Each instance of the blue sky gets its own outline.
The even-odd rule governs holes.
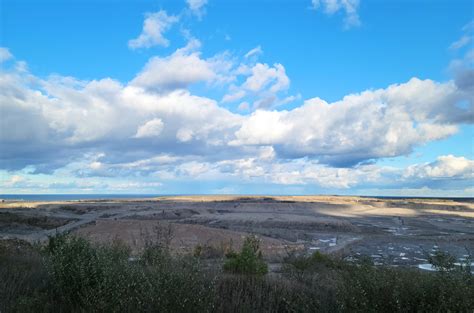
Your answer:
[[[1,74],[0,193],[158,193],[163,194],[222,193],[419,195],[472,196],[474,163],[473,129],[474,59],[473,45],[474,9],[472,1],[372,1],[368,0],[234,1],[213,0],[163,1],[20,1],[4,0],[1,4],[0,46]]]

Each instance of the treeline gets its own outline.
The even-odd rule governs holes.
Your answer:
[[[474,312],[474,280],[469,268],[461,269],[451,266],[451,259],[441,254],[434,261],[441,271],[435,273],[423,272],[418,270],[374,266],[368,261],[348,262],[318,253],[308,256],[291,255],[285,259],[280,274],[270,274],[260,252],[258,238],[248,237],[240,252],[229,252],[221,262],[211,262],[203,257],[200,249],[189,255],[173,255],[165,243],[148,243],[141,255],[132,257],[128,248],[120,243],[105,245],[94,245],[84,239],[72,236],[59,236],[50,239],[46,246],[29,247],[20,243],[4,244],[0,250],[0,312]]]

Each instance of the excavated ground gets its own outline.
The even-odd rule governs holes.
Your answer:
[[[220,256],[230,249],[238,249],[247,234],[257,234],[261,239],[264,256],[273,263],[294,250],[304,253],[319,251],[337,254],[349,259],[365,256],[371,257],[375,264],[387,264],[399,266],[414,266],[427,262],[427,256],[438,249],[450,252],[461,260],[474,252],[474,202],[467,200],[413,199],[383,199],[352,197],[318,196],[285,197],[202,196],[164,197],[153,199],[48,202],[5,202],[0,204],[0,238],[25,240],[31,242],[42,241],[57,233],[70,232],[97,242],[121,240],[138,253],[148,241],[167,241],[175,252],[193,252],[197,247],[212,257]]]

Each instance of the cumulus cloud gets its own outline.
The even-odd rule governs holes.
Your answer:
[[[155,137],[160,135],[163,129],[164,125],[161,119],[157,118],[156,118],[147,122],[139,127],[134,137],[137,138]]]
[[[367,160],[409,154],[415,146],[431,141],[447,137],[457,132],[457,127],[454,123],[465,110],[456,105],[463,97],[453,82],[440,84],[432,81],[413,78],[405,84],[392,85],[385,89],[374,90],[346,96],[342,100],[330,104],[318,98],[307,100],[304,105],[289,111],[266,111],[258,110],[244,120],[242,125],[235,135],[236,139],[230,142],[231,145],[274,145],[278,151],[289,157],[313,156],[324,162],[340,166],[345,166]]]
[[[226,59],[225,55],[217,55],[211,58],[205,59],[201,58],[199,50],[201,43],[195,39],[191,39],[186,47],[177,50],[171,55],[167,57],[155,57],[151,58],[140,73],[132,80],[131,85],[157,91],[166,91],[178,89],[184,89],[191,84],[199,82],[207,82],[209,83],[230,80],[231,78],[227,77],[228,71],[232,65],[230,61]]]
[[[164,33],[170,29],[172,25],[180,19],[177,16],[169,15],[163,10],[153,13],[148,13],[144,21],[143,26],[142,33],[136,38],[129,41],[128,44],[129,48],[133,49],[142,48],[147,48],[158,45],[161,46],[165,46],[165,47],[169,45],[169,40],[164,37]]]
[[[2,166],[7,169],[19,169],[29,165],[33,166],[39,171],[46,171],[45,164],[51,171],[66,164],[90,151],[114,151],[106,154],[108,159],[144,158],[154,154],[158,151],[172,151],[176,148],[177,138],[177,134],[185,127],[193,136],[186,139],[187,145],[181,153],[190,153],[196,149],[202,149],[203,145],[216,146],[223,144],[231,134],[232,129],[237,128],[241,117],[219,107],[214,100],[192,95],[186,90],[179,90],[163,93],[149,92],[132,84],[124,85],[110,78],[93,81],[80,81],[70,78],[54,76],[42,81],[28,73],[18,72],[11,68],[11,72],[0,72],[0,107],[2,114],[0,137],[0,157]],[[156,136],[161,128],[159,120],[164,124],[160,134]]]
[[[428,80],[412,79],[406,83],[389,86],[385,89],[373,90],[347,96],[342,100],[330,104],[318,98],[308,100],[301,106],[289,111],[270,111],[258,110],[250,115],[239,115],[219,106],[214,100],[193,95],[185,89],[159,93],[137,86],[135,80],[126,86],[112,79],[85,82],[63,77],[54,77],[44,81],[37,79],[36,88],[28,83],[30,73],[1,73],[0,78],[2,88],[1,101],[3,116],[1,126],[2,163],[5,167],[35,165],[49,159],[52,167],[63,165],[54,163],[51,150],[55,151],[58,161],[69,162],[71,156],[80,157],[84,153],[99,147],[113,151],[124,151],[117,156],[107,153],[107,158],[148,158],[158,151],[185,154],[218,156],[217,151],[227,157],[237,152],[244,153],[253,147],[272,146],[278,155],[287,158],[309,157],[323,163],[339,166],[347,166],[373,159],[405,155],[418,145],[450,136],[457,131],[457,117],[463,114],[466,110],[456,104],[464,97],[454,82],[438,83]],[[129,151],[129,147],[133,147],[134,154]],[[66,159],[62,153],[70,155]],[[23,121],[19,129],[19,120]],[[44,152],[44,159],[39,158]],[[246,109],[248,104],[240,107]]]
[[[287,89],[289,87],[290,81],[286,74],[285,69],[281,64],[275,64],[272,68],[266,64],[258,63],[251,70],[252,74],[248,77],[242,87],[253,92],[258,92],[262,90],[265,86],[272,85],[268,88],[272,92],[277,92],[281,90]]]
[[[405,171],[370,165],[372,160],[409,154],[416,146],[456,134],[459,125],[473,122],[462,118],[471,109],[458,104],[472,96],[456,80],[442,83],[414,78],[404,83],[348,95],[339,101],[330,103],[318,98],[307,99],[302,105],[290,110],[267,110],[276,104],[299,100],[299,96],[281,96],[289,87],[290,81],[282,64],[251,63],[245,57],[237,65],[234,57],[224,54],[203,58],[198,40],[190,39],[189,44],[166,57],[155,57],[129,82],[120,82],[112,78],[85,81],[56,75],[43,79],[35,76],[26,69],[4,68],[0,71],[0,163],[3,170],[13,171],[30,167],[29,174],[58,172],[82,179],[97,177],[107,180],[138,177],[162,180],[215,179],[291,185],[317,185],[326,188],[346,188],[384,181],[418,181],[430,187],[430,181],[439,181],[441,176],[453,173],[451,177],[465,181],[473,176],[459,173],[472,169],[472,161],[450,156],[442,157],[433,163],[413,166]],[[214,99],[193,94],[188,88],[199,81],[213,88],[216,82],[224,82],[230,92],[221,101],[239,101],[241,110],[250,110],[249,95],[256,97],[257,110],[249,114],[239,114],[220,106]],[[106,188],[119,188],[109,181]]]
[[[206,5],[208,1],[206,0],[186,0],[186,2],[191,12],[199,18],[201,18],[205,12],[205,5]]]
[[[404,177],[409,178],[420,178],[443,179],[450,179],[455,178],[470,179],[474,179],[474,161],[463,157],[458,157],[451,155],[444,156],[439,156],[436,161],[430,163],[410,165],[404,172]]]
[[[278,63],[271,66],[264,63],[257,63],[252,65],[246,64],[241,64],[239,68],[235,71],[236,75],[240,75],[245,77],[245,79],[240,86],[232,85],[229,93],[224,96],[222,100],[224,102],[232,102],[243,99],[245,97],[250,97],[254,99],[253,105],[253,109],[268,109],[278,104],[287,103],[290,98],[280,100],[278,94],[283,91],[286,92],[290,85],[290,80],[286,74],[284,66]]]
[[[238,90],[238,91],[224,95],[222,102],[231,102],[239,100],[246,96],[246,92],[243,90]]]
[[[13,56],[10,52],[9,49],[2,47],[0,47],[0,63],[1,63],[13,58]]]
[[[138,86],[150,89],[179,89],[185,88],[191,84],[202,81],[212,80],[215,76],[215,74],[212,70],[207,62],[199,57],[197,53],[187,55],[177,54],[167,58],[155,57],[149,61],[141,73],[133,80],[132,84]]]
[[[312,8],[316,10],[321,9],[328,15],[332,15],[340,11],[343,11],[345,15],[344,22],[345,28],[349,28],[359,26],[361,25],[360,19],[358,13],[359,0],[312,0]]]

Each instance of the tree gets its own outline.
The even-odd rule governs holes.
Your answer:
[[[225,272],[237,274],[257,275],[258,276],[265,275],[268,271],[268,266],[263,260],[262,254],[260,250],[260,240],[255,236],[249,236],[245,238],[245,239],[240,253],[232,252],[226,255],[227,260],[225,262],[223,267]]]

